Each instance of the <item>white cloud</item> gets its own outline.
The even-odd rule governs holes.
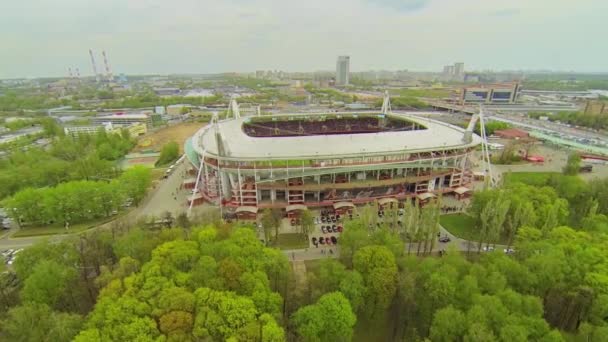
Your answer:
[[[605,57],[608,52],[606,45],[599,43],[608,33],[603,16],[608,9],[606,0],[583,0],[576,2],[561,0],[513,0],[508,2],[496,0],[314,0],[305,1],[285,0],[232,0],[226,1],[200,0],[97,0],[93,1],[71,0],[10,0],[0,11],[0,41],[3,47],[0,57],[0,77],[64,75],[68,67],[79,67],[82,74],[91,74],[87,49],[106,49],[115,72],[143,73],[250,71],[257,69],[312,70],[333,70],[337,54],[350,54],[352,70],[386,69],[439,70],[442,65],[456,61],[464,61],[468,68],[549,68],[567,70],[606,71]]]

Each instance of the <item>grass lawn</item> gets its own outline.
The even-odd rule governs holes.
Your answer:
[[[440,215],[440,222],[441,226],[454,235],[462,239],[474,241],[478,241],[479,237],[479,232],[475,229],[474,220],[471,216],[461,213],[455,214]],[[507,237],[501,236],[497,242],[499,244],[506,244],[508,241]]]
[[[455,214],[442,215],[440,218],[440,222],[441,226],[448,230],[452,234],[460,238],[468,240],[477,240],[479,237],[478,231],[474,227],[474,219],[470,216],[466,214],[459,213]]]
[[[276,244],[277,247],[284,250],[297,249],[304,249],[309,247],[309,243],[304,234],[296,233],[289,233],[285,234],[279,234],[277,243]]]
[[[410,88],[408,89],[403,89],[393,90],[391,93],[395,95],[410,97],[436,98],[443,98],[451,96],[451,91],[446,89],[438,89],[418,88],[416,89]]]
[[[545,186],[548,182],[551,177],[558,176],[564,176],[558,172],[512,172],[503,174],[505,184],[519,182],[535,186]]]
[[[115,215],[115,216],[73,225],[72,224],[67,231],[63,225],[30,226],[23,227],[11,236],[12,238],[27,237],[38,236],[79,233],[106,223],[111,221],[119,217],[121,215]]]

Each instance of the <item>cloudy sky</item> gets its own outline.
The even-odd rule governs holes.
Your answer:
[[[297,0],[0,0],[0,78],[66,75],[68,67],[78,67],[83,75],[92,74],[88,53],[89,47],[97,51],[98,65],[102,64],[100,53],[105,49],[115,73],[205,73],[275,69],[292,71],[333,70],[337,54],[351,55],[351,71],[376,69],[440,70],[445,64],[463,60],[467,70],[500,69],[542,69],[588,71],[608,71],[608,45],[607,0]]]

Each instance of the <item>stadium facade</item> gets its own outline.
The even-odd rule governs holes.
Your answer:
[[[468,130],[424,117],[397,113],[350,113],[286,114],[268,116],[236,117],[220,121],[216,117],[186,142],[186,155],[192,164],[196,183],[190,202],[207,201],[221,206],[254,212],[261,208],[276,207],[288,209],[310,207],[352,206],[373,201],[392,201],[417,197],[424,199],[463,188],[472,181],[471,154],[483,139]]]

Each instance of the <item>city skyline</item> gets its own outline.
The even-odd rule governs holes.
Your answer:
[[[332,70],[338,55],[349,55],[357,61],[351,65],[351,72],[371,70],[407,70],[440,72],[443,66],[454,61],[464,61],[468,70],[543,70],[589,72],[608,72],[603,56],[608,52],[604,44],[595,43],[608,32],[602,17],[608,7],[606,1],[586,0],[577,3],[543,0],[533,2],[517,0],[508,3],[492,2],[429,0],[371,0],[351,1],[337,0],[288,3],[271,0],[213,2],[182,0],[169,3],[155,0],[142,3],[125,2],[116,0],[83,3],[75,0],[60,0],[50,3],[25,0],[7,4],[0,15],[0,38],[6,46],[0,59],[0,78],[66,76],[70,67],[79,69],[82,76],[92,76],[88,53],[90,47],[98,54],[107,50],[115,74],[151,74],[249,72],[261,69],[275,69],[289,72],[300,71]]]

